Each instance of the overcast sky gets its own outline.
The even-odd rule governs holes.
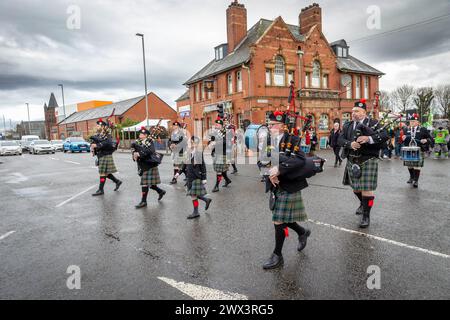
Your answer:
[[[48,101],[51,92],[55,93],[58,103],[62,105],[61,93],[57,83],[64,83],[66,104],[94,100],[107,100],[118,101],[140,95],[144,93],[141,42],[134,34],[138,32],[145,34],[149,91],[153,91],[170,105],[175,106],[174,100],[184,92],[183,82],[196,72],[214,57],[213,47],[226,41],[226,19],[225,10],[232,0],[73,0],[69,1],[53,0],[0,0],[0,118],[3,113],[6,119],[26,119],[26,102],[30,103],[31,119],[43,119],[43,104]],[[350,47],[350,54],[386,73],[381,82],[381,89],[390,90],[403,83],[408,83],[417,86],[430,86],[450,82],[450,16],[434,22],[406,28],[403,32],[389,33],[368,41],[351,41],[430,19],[450,12],[450,0],[348,0],[344,1],[316,0],[322,8],[324,34],[330,42],[343,38],[347,40]],[[239,0],[247,7],[249,28],[261,18],[273,19],[280,15],[287,23],[298,24],[298,15],[301,9],[315,1],[295,0]],[[366,22],[369,17],[366,9],[372,5],[378,5],[381,15],[381,29],[368,29]],[[67,20],[71,17],[67,12],[70,5],[77,5],[80,10],[80,29],[67,29]]]

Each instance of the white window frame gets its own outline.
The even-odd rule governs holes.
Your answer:
[[[200,98],[199,85],[200,84],[196,84],[195,87],[195,101],[198,102]]]
[[[266,78],[266,86],[271,86],[272,84],[272,70],[268,68],[266,68],[266,74],[265,72]]]
[[[242,75],[241,71],[239,71],[236,73],[237,91],[238,92],[242,92]]]
[[[323,131],[325,131],[329,130],[329,118],[328,114],[321,114],[320,117],[319,121],[318,130]],[[326,124],[325,122],[326,119]]]
[[[343,57],[343,48],[338,46],[337,49],[337,53],[338,57]]]
[[[313,69],[311,81],[311,84],[313,88],[320,88],[321,86],[321,69],[320,62],[316,60],[316,61],[313,62]]]
[[[369,78],[368,76],[364,76],[364,97],[365,99],[369,99]]]
[[[355,99],[361,99],[361,78],[360,76],[356,76],[355,79]]]
[[[346,87],[346,98],[348,99],[352,99],[353,91],[353,87],[352,89],[353,83],[353,81],[349,83]]]
[[[285,62],[283,57],[278,55],[275,59],[275,66],[274,73],[273,77],[275,86],[285,86],[285,76],[286,78],[285,69]]]
[[[328,74],[323,74],[322,81],[322,86],[324,89],[328,89],[328,84],[329,78]]]
[[[205,100],[205,91],[204,86],[205,85],[201,84],[201,100]]]
[[[227,92],[229,95],[233,93],[233,86],[232,75],[231,73],[227,75]]]
[[[310,86],[310,74],[311,73],[307,72],[305,74],[305,88],[309,88]]]

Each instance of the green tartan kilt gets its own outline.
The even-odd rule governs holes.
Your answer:
[[[358,180],[352,177],[352,163],[348,160],[347,163],[346,170],[348,170],[349,183],[353,190],[358,191],[373,191],[377,189],[378,171],[378,159],[373,158],[360,165],[361,169],[361,176]]]
[[[200,179],[196,179],[192,181],[192,183],[191,188],[187,190],[187,195],[190,196],[203,196],[207,194],[207,192],[205,186]]]
[[[424,166],[425,154],[425,153],[421,151],[420,154],[420,160],[418,161],[405,161],[403,162],[404,166],[406,166],[410,168],[419,168]]]
[[[221,173],[229,170],[229,161],[227,161],[226,156],[217,156],[217,154],[214,158],[213,165],[213,170],[217,173]]]
[[[106,155],[99,158],[98,159],[98,166],[99,174],[102,175],[106,175],[114,173],[118,172],[117,171],[114,161],[113,156],[111,155]]]
[[[141,185],[148,185],[146,186],[156,185],[161,183],[158,167],[153,167],[155,168],[151,168],[147,171],[144,171],[142,176],[141,177]]]
[[[302,198],[301,191],[293,193],[289,193],[285,191],[276,190],[275,193],[276,198],[274,210],[272,212],[272,221],[276,221],[286,223],[290,223],[298,221],[307,221],[307,216]]]

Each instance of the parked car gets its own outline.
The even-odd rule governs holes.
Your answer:
[[[63,141],[61,140],[52,140],[50,141],[53,146],[54,146],[56,152],[57,151],[63,151],[64,149],[63,145]]]
[[[20,146],[17,142],[13,141],[0,141],[0,154],[1,156],[10,155],[22,155],[22,150]]]
[[[63,147],[63,151],[64,153],[68,151],[73,152],[71,153],[78,152],[84,152],[82,151],[90,152],[90,144],[87,142],[81,137],[70,137],[65,140]]]
[[[40,139],[39,136],[35,135],[23,135],[21,139],[21,143],[22,151],[29,151],[29,146],[32,141],[38,140]]]
[[[32,154],[47,153],[47,154],[51,153],[53,154],[55,153],[55,149],[50,142],[51,141],[45,140],[35,140],[30,143],[29,148],[29,153]]]

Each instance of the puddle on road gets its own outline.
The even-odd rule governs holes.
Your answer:
[[[48,194],[49,193],[46,187],[28,187],[30,188],[13,189],[13,190],[16,194],[20,196],[35,197],[40,197]]]

